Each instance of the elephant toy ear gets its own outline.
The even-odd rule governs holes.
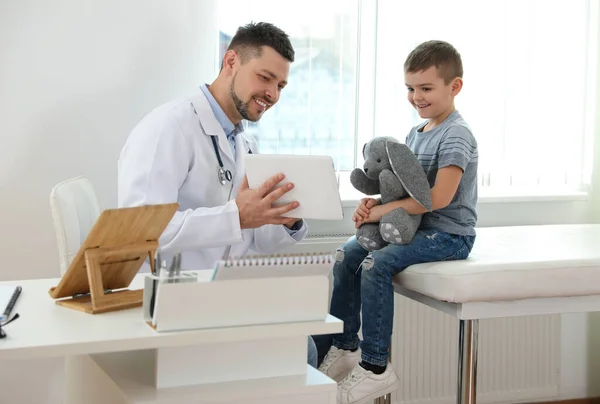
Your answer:
[[[407,145],[398,142],[388,141],[386,144],[386,148],[391,167],[394,173],[400,181],[408,194],[427,210],[431,212],[432,206],[430,187],[426,175],[422,167],[417,158]]]

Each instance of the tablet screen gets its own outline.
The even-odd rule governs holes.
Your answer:
[[[307,219],[342,220],[343,214],[337,176],[331,156],[286,155],[264,154],[248,154],[246,158],[246,173],[250,188],[256,188],[271,177],[281,172],[286,178],[277,186],[281,186],[290,182],[294,184],[294,188],[279,199],[276,206],[294,201],[299,202],[299,207],[289,212],[283,216]]]

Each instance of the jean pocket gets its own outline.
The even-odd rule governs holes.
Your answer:
[[[465,241],[460,248],[450,255],[442,260],[443,261],[462,260],[467,258],[470,252],[470,248],[469,244]]]
[[[474,236],[465,236],[464,239],[465,239],[465,243],[467,246],[469,250],[469,252],[472,251],[475,241],[476,237]]]

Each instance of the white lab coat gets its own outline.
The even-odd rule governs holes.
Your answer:
[[[171,102],[156,109],[146,116],[132,131],[121,153],[118,165],[118,206],[124,207],[177,202],[181,205],[159,240],[160,249],[168,260],[174,252],[182,252],[182,269],[211,269],[231,245],[229,257],[242,257],[251,249],[260,254],[275,253],[301,240],[308,232],[305,223],[292,237],[282,225],[266,225],[256,229],[241,229],[238,209],[234,199],[245,172],[244,157],[250,151],[258,153],[256,140],[249,134],[241,133],[236,136],[236,155],[234,160],[231,148],[223,129],[215,117],[204,94],[200,90],[197,95],[186,100]],[[220,154],[225,168],[232,172],[234,181],[222,185],[218,178],[219,165],[210,135],[217,135]]]

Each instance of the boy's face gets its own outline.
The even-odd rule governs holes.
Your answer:
[[[271,47],[263,46],[261,56],[253,57],[244,64],[239,61],[238,67],[233,76],[230,85],[230,94],[235,107],[242,118],[254,122],[258,121],[266,110],[270,108],[278,101],[281,91],[287,83],[291,63]]]
[[[433,66],[425,70],[411,73],[405,73],[405,82],[408,92],[408,100],[411,104],[418,112],[421,118],[437,121],[437,118],[445,119],[454,108],[454,97],[460,89],[460,83],[458,86],[456,81],[461,79],[457,78],[446,84],[443,78],[439,75],[436,67]]]

